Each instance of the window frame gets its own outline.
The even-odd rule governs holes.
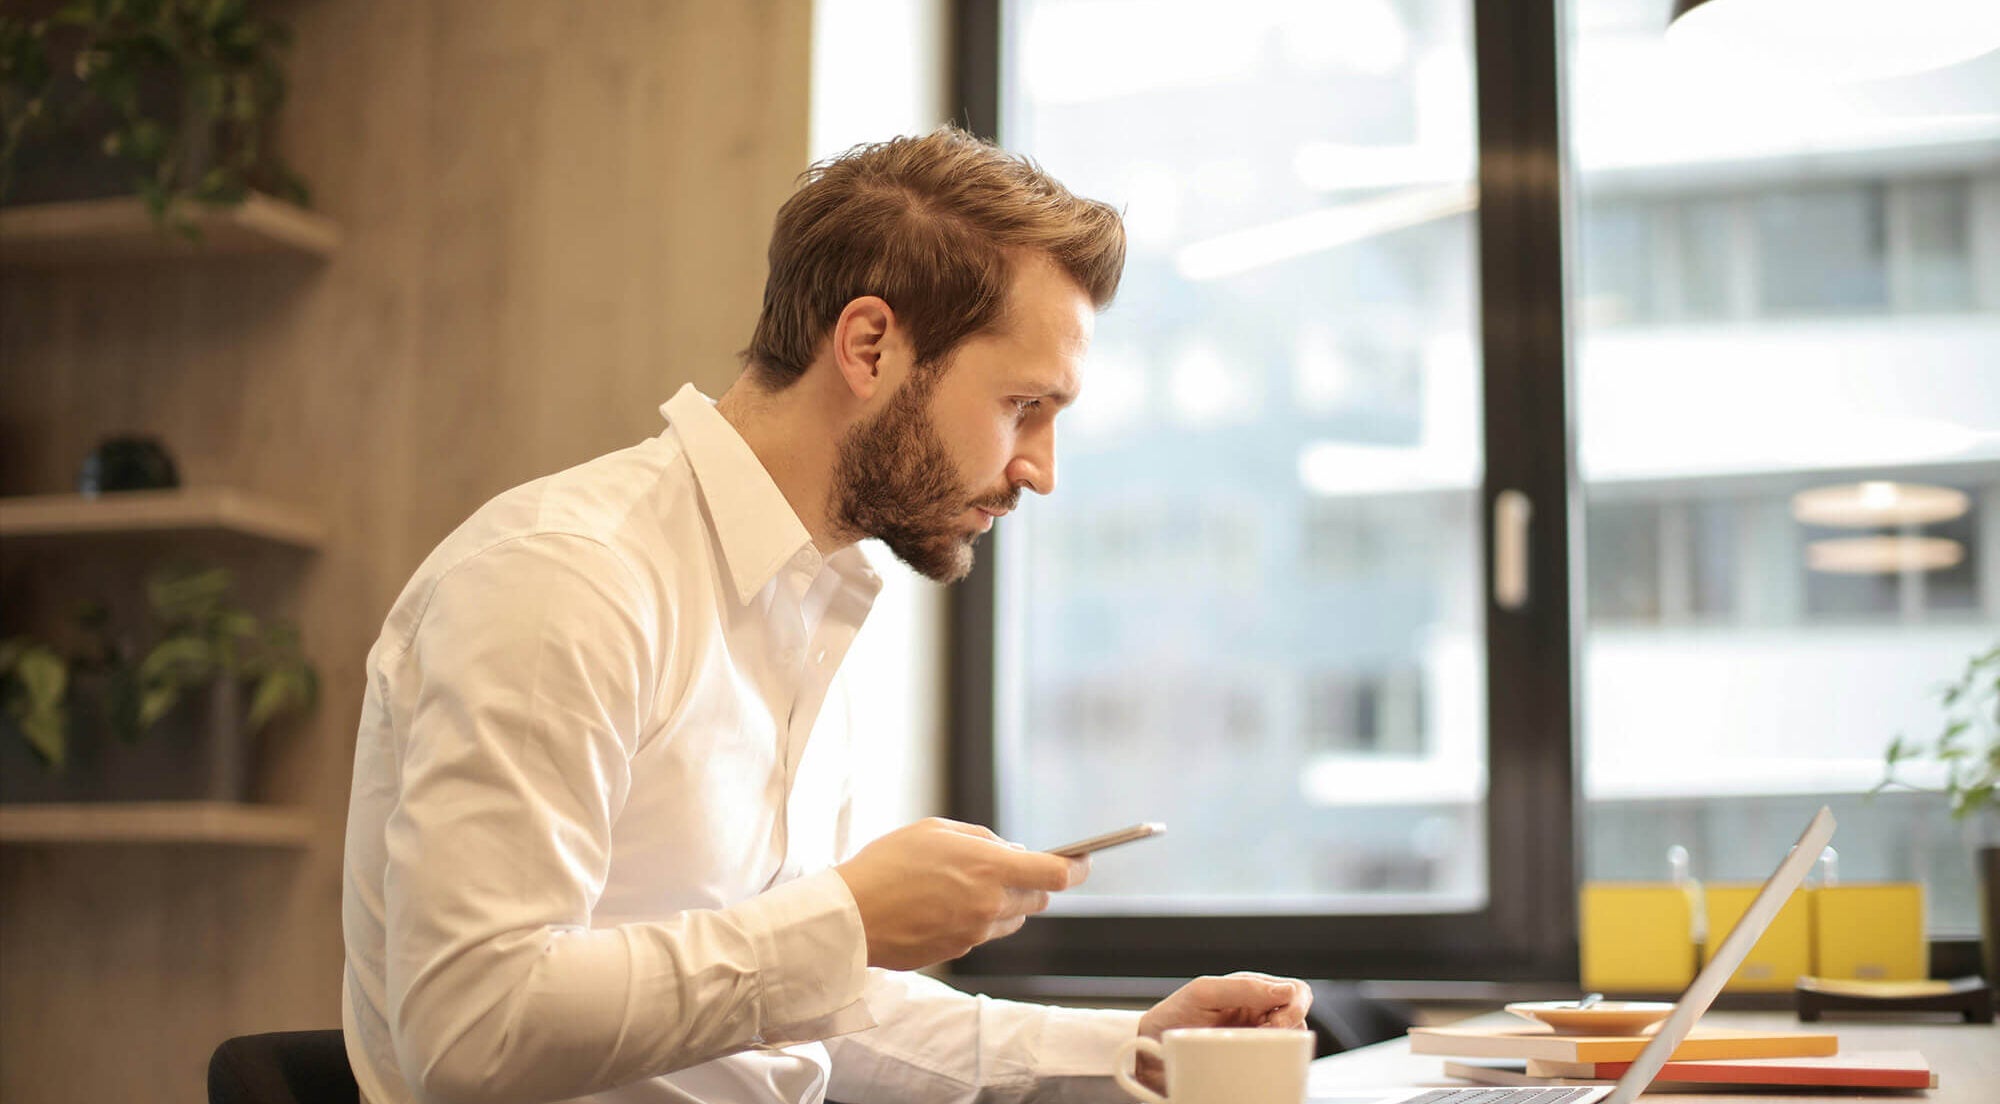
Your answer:
[[[1488,724],[1487,905],[1477,912],[1392,915],[1046,916],[952,964],[954,974],[977,976],[1057,975],[1175,977],[1250,968],[1304,977],[1572,982],[1578,977],[1576,892],[1580,881],[1577,664],[1582,583],[1582,496],[1574,443],[1568,275],[1575,243],[1561,117],[1563,0],[1472,0],[1478,147],[1477,228],[1485,463],[1479,502]],[[967,580],[949,590],[947,794],[950,816],[989,825],[997,814],[995,754],[996,566],[1002,534],[994,533]],[[981,137],[1000,138],[1006,0],[963,0],[951,30],[951,89],[956,123]],[[1509,488],[1530,499],[1528,601],[1516,610],[1497,605],[1492,586],[1494,500]],[[1936,941],[1931,960],[1936,977],[1977,970],[1977,941]]]
[[[1483,295],[1484,419],[1488,458],[1481,494],[1482,570],[1490,573],[1492,503],[1502,488],[1520,490],[1537,504],[1530,522],[1530,601],[1519,611],[1498,608],[1487,586],[1484,639],[1488,651],[1489,785],[1486,806],[1489,901],[1480,912],[1349,916],[1041,917],[1008,940],[985,945],[956,965],[963,973],[1174,976],[1251,967],[1310,977],[1483,978],[1537,980],[1574,974],[1576,853],[1568,831],[1573,805],[1573,664],[1546,660],[1568,656],[1573,646],[1567,583],[1571,518],[1561,257],[1537,244],[1554,240],[1562,215],[1556,100],[1556,0],[1473,0],[1480,154],[1479,270]],[[970,578],[951,591],[949,809],[959,819],[991,824],[996,812],[994,737],[996,551],[988,545]],[[1004,28],[1002,0],[962,3],[954,33],[957,122],[981,136],[998,137]],[[1554,884],[1561,893],[1530,891]]]

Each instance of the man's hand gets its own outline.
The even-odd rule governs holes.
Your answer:
[[[1186,984],[1143,1014],[1137,1033],[1157,1040],[1165,1030],[1189,1027],[1253,1027],[1302,1028],[1312,999],[1310,988],[1301,981],[1252,972],[1239,972],[1224,976],[1200,977]],[[1138,1055],[1137,1078],[1156,1091],[1165,1092],[1163,1069],[1157,1060],[1145,1054]]]
[[[914,969],[961,956],[983,942],[1014,933],[1031,914],[1047,908],[1050,893],[1079,885],[1089,873],[1089,859],[1069,859],[1028,850],[1002,840],[986,828],[935,817],[896,830],[872,842],[847,862],[836,867],[856,901],[866,936],[869,966],[900,970]]]

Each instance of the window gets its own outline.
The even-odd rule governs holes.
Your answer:
[[[1409,666],[1386,672],[1358,672],[1342,668],[1312,676],[1307,682],[1302,722],[1308,754],[1338,755],[1345,753],[1400,756],[1420,760],[1429,752],[1424,714],[1424,683],[1422,669]]]
[[[1566,0],[1573,28],[1568,92],[1583,295],[1573,312],[1579,482],[1585,507],[1587,608],[1580,637],[1582,868],[1588,878],[1664,877],[1668,846],[1685,845],[1701,878],[1756,879],[1814,806],[1830,802],[1842,820],[1840,876],[1852,880],[1923,878],[1934,935],[1962,939],[1976,932],[1972,847],[1932,798],[1893,794],[1867,799],[1895,735],[1934,736],[1941,724],[1935,688],[2000,637],[2000,575],[1984,565],[2000,548],[1990,511],[2000,495],[2000,286],[1980,278],[1999,258],[2000,189],[2000,83],[1987,79],[1982,121],[1969,127],[1935,112],[1912,112],[1865,88],[1783,91],[1709,68],[1695,81],[1661,36],[1669,0],[1626,0],[1654,18],[1610,26],[1592,15],[1610,0]],[[1955,503],[1924,520],[1897,516],[1905,487]],[[1632,311],[1593,309],[1596,300],[1634,287],[1651,291]],[[1847,493],[1857,508],[1841,515],[1812,510],[1810,496]],[[1662,115],[1659,87],[1699,87]],[[1626,253],[1633,221],[1653,228],[1645,250]],[[1943,551],[1935,563],[1903,558],[1907,549]]]
[[[1887,258],[1883,189],[1878,186],[1857,185],[1844,187],[1787,189],[1758,196],[1752,207],[1760,269],[1758,305],[1761,314],[1848,314],[1885,309],[1888,303]]]
[[[970,970],[1173,973],[1202,968],[1188,953],[1331,976],[1337,956],[1452,970],[1435,946],[1459,947],[1462,961],[1508,953],[1522,972],[1563,956],[1561,927],[1521,893],[1534,867],[1571,861],[1560,833],[1515,828],[1567,798],[1537,793],[1520,770],[1487,768],[1487,714],[1539,684],[1532,676],[1490,693],[1488,651],[1522,627],[1489,625],[1482,583],[1487,361],[1481,354],[1471,2],[1263,3],[1216,21],[1202,4],[1022,0],[999,6],[985,57],[1002,56],[1006,144],[1032,153],[1080,191],[1125,205],[1132,246],[1120,307],[1101,319],[1087,384],[1091,398],[1065,419],[1062,493],[1015,516],[954,604],[959,609],[954,808],[1026,841],[1091,833],[1112,822],[1163,818],[1171,834],[1108,863],[1051,918],[966,964]],[[1541,272],[1547,300],[1559,273]]]
[[[1461,1],[1427,5],[1271,3],[1216,21],[1156,12],[1157,4],[1029,2],[1012,5],[1019,45],[1008,137],[1060,170],[1071,187],[1125,204],[1132,237],[1122,307],[1101,319],[1093,355],[1114,367],[1114,409],[1065,428],[1063,493],[1020,516],[1000,554],[998,683],[1025,723],[1000,725],[998,828],[1020,839],[1085,836],[1116,820],[1165,819],[1174,831],[1110,864],[1063,907],[1108,912],[1147,908],[1236,913],[1479,907],[1484,896],[1477,539],[1468,525],[1478,449],[1470,183],[1469,8]],[[1112,33],[1142,38],[1128,54],[1099,48]],[[1341,856],[1334,841],[1367,836],[1366,856]]]
[[[1581,180],[1591,190],[1579,213],[1584,288],[1575,313],[1586,328],[1868,314],[1966,311],[1976,307],[1971,195],[2000,172],[1908,178],[1876,165],[1863,184],[1814,188],[1764,183],[1750,189],[1731,182],[1692,186],[1678,175],[1635,192],[1648,178],[1628,172],[1587,174]]]
[[[1972,914],[1943,868],[1971,860],[1919,800],[1860,801],[1896,723],[1922,719],[1924,678],[1945,679],[1973,640],[1999,635],[2000,412],[1977,373],[2000,352],[2000,127],[1965,123],[1920,157],[1878,125],[1835,157],[1759,146],[1792,120],[1741,118],[1724,152],[1683,148],[1716,128],[1661,116],[1663,0],[1262,2],[1211,19],[1206,4],[1099,0],[1011,0],[968,49],[1002,59],[997,133],[1079,190],[1125,207],[1132,247],[1120,303],[1100,320],[1082,404],[1064,421],[1063,492],[1012,517],[956,602],[954,809],[1028,842],[1083,836],[1135,820],[1167,820],[1169,836],[1119,854],[1023,934],[974,953],[968,971],[1175,974],[1248,962],[1315,976],[1559,976],[1574,973],[1574,875],[1644,877],[1681,841],[1714,878],[1759,872],[1820,800],[1840,806],[1848,876],[1932,877],[1934,928],[1955,937]],[[1956,487],[1970,505],[1950,519],[1858,535],[1950,541],[1959,558],[1932,569],[1863,574],[1816,569],[1852,531],[1816,529],[1793,516],[1796,497],[1842,480]],[[1506,489],[1531,498],[1529,601],[1503,609],[1488,592],[1493,502]],[[1574,195],[1557,195],[1555,165],[1518,152],[1556,149],[1558,82],[1566,82]],[[1843,712],[1834,701],[1864,685],[1880,700]]]

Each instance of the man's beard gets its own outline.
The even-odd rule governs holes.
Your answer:
[[[965,531],[961,515],[977,504],[997,510],[1012,509],[1019,492],[1002,493],[976,501],[960,483],[955,463],[937,433],[928,411],[929,398],[943,365],[917,369],[878,416],[852,429],[839,445],[833,493],[834,521],[847,535],[878,538],[902,561],[927,578],[946,583],[963,579],[973,566],[972,545],[978,534]]]

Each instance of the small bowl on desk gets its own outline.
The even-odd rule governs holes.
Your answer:
[[[1627,1036],[1642,1035],[1670,1015],[1676,1005],[1671,1002],[1649,1001],[1616,1001],[1604,1000],[1585,1006],[1573,1001],[1514,1002],[1505,1006],[1506,1011],[1530,1020],[1546,1024],[1558,1034]]]

